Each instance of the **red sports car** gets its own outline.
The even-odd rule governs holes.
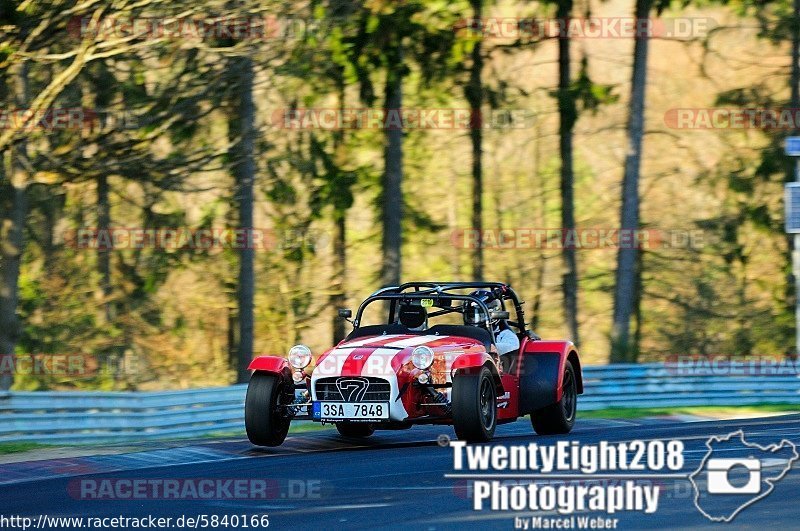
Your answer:
[[[577,396],[583,392],[581,365],[575,346],[567,340],[545,341],[526,328],[521,302],[508,284],[483,282],[413,282],[376,291],[360,305],[353,320],[351,310],[339,310],[339,316],[353,323],[353,330],[343,341],[317,358],[313,371],[308,371],[314,357],[305,345],[292,346],[287,357],[262,356],[253,360],[245,407],[246,432],[251,443],[262,446],[278,446],[284,441],[292,420],[304,419],[334,424],[342,436],[354,438],[367,437],[377,429],[404,429],[416,424],[453,425],[458,438],[474,442],[490,441],[497,425],[528,415],[537,434],[569,433],[575,423]],[[515,320],[507,309],[513,309]]]

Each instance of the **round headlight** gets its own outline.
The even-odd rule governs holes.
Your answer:
[[[414,366],[421,370],[426,370],[431,366],[434,360],[434,354],[433,350],[426,346],[418,346],[413,350],[411,359]]]
[[[288,359],[291,366],[297,369],[303,369],[309,365],[312,359],[312,354],[310,348],[304,345],[295,345],[289,350]]]

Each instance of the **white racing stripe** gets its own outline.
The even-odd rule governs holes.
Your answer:
[[[379,347],[370,354],[363,365],[361,372],[361,376],[378,377],[391,380],[393,377],[396,383],[396,374],[392,366],[392,360],[400,353],[397,349],[383,347]]]
[[[401,352],[394,348],[379,347],[373,352],[366,361],[362,369],[361,374],[363,376],[383,378],[389,382],[391,390],[390,397],[395,398],[399,395],[399,383],[396,372],[392,366],[392,360]],[[404,407],[402,400],[392,399],[389,404],[390,412],[390,419],[398,421],[406,419],[408,414]]]
[[[403,334],[384,334],[361,339],[359,339],[348,342],[340,348],[347,348],[364,346],[376,341],[382,340],[388,337],[395,335],[399,336]]]
[[[442,339],[446,338],[449,336],[441,335],[425,335],[423,336],[417,336],[410,338],[386,344],[383,346],[390,347],[403,347],[418,346],[433,342]]]
[[[328,354],[322,361],[322,363],[316,366],[311,375],[317,377],[328,376],[336,376],[340,375],[343,366],[349,356],[352,354],[353,348],[346,347],[346,348],[337,349]]]
[[[449,336],[435,335],[425,335],[421,336],[416,336],[388,343],[381,346],[401,347],[416,346],[431,342],[447,337]],[[346,348],[367,346],[376,341],[383,341],[394,335],[401,337],[409,334],[387,334],[385,335],[379,335],[364,339],[360,339],[348,342],[340,348]]]

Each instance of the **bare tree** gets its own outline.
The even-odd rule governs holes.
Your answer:
[[[644,131],[644,117],[649,39],[645,33],[636,37],[634,46],[631,91],[628,124],[628,150],[626,156],[622,187],[621,228],[624,232],[639,229],[639,182],[641,162],[642,142]],[[614,294],[614,311],[611,335],[611,352],[610,361],[616,363],[634,361],[635,352],[630,341],[630,322],[636,297],[638,249],[634,246],[622,247],[618,251],[615,289]],[[652,0],[637,0],[635,8],[635,20],[646,20],[652,7]]]
[[[235,82],[233,94],[232,111],[229,126],[235,186],[234,200],[238,213],[238,228],[244,231],[253,230],[253,219],[255,164],[254,142],[255,134],[255,110],[253,98],[254,72],[253,62],[249,55],[231,58],[230,71]],[[237,296],[239,333],[236,357],[237,382],[246,382],[248,378],[248,366],[253,356],[254,340],[254,296],[255,284],[254,261],[254,250],[248,238],[239,252],[239,268]]]
[[[483,208],[482,143],[483,139],[481,112],[484,96],[482,73],[483,68],[482,45],[480,37],[474,44],[471,54],[471,64],[469,81],[465,88],[465,94],[471,110],[470,135],[472,150],[472,228],[480,235],[483,228],[482,218]],[[483,280],[484,259],[482,246],[479,239],[478,244],[473,248],[472,259],[472,278],[476,281]],[[473,20],[480,21],[482,14],[483,0],[470,0]]]
[[[0,354],[2,358],[14,360],[16,343],[20,332],[17,314],[19,273],[24,249],[24,230],[27,211],[27,189],[29,182],[29,175],[22,163],[27,157],[27,143],[23,138],[5,149],[0,172],[0,202],[2,217],[0,217]],[[18,108],[26,108],[28,100],[28,62],[23,62],[15,65],[10,89],[12,99]],[[11,372],[0,374],[0,391],[11,389],[15,375]]]
[[[382,179],[383,197],[382,222],[383,234],[382,244],[383,258],[381,280],[383,286],[396,285],[400,283],[402,267],[402,226],[403,204],[402,188],[403,174],[403,131],[401,127],[387,127],[385,134],[386,140],[384,155],[385,166]],[[389,111],[399,111],[402,107],[403,98],[402,87],[404,66],[403,61],[402,36],[396,35],[396,40],[388,62],[385,90],[385,108]]]
[[[333,243],[333,267],[332,290],[330,301],[333,310],[332,329],[333,344],[337,344],[346,337],[346,322],[338,316],[338,309],[345,307],[347,299],[346,292],[347,266],[347,242],[346,238],[347,218],[347,209],[333,207],[334,232]],[[337,90],[340,112],[344,113],[345,99],[345,86],[341,68],[337,70]],[[344,130],[334,132],[334,154],[337,160],[341,158],[344,147]]]
[[[574,198],[573,137],[573,130],[577,115],[575,99],[571,89],[571,73],[570,38],[568,34],[558,36],[558,64],[559,78],[558,91],[559,113],[559,143],[561,159],[560,179],[561,205],[561,221],[562,231],[575,230]],[[562,287],[565,316],[572,342],[579,344],[578,313],[578,277],[576,255],[576,250],[574,246],[562,245],[562,257],[564,268]],[[567,20],[571,15],[573,7],[573,0],[559,0],[557,7],[557,20]]]

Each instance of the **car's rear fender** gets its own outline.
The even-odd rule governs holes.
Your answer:
[[[452,364],[451,373],[454,377],[458,374],[467,374],[476,373],[485,366],[489,369],[494,379],[498,393],[504,392],[503,386],[497,367],[489,353],[485,352],[477,352],[473,353],[465,353],[456,358]]]
[[[576,381],[579,394],[583,392],[583,381],[580,360],[575,346],[570,341],[526,341],[523,346],[522,361],[519,374],[520,380],[519,414],[523,415],[557,402],[561,399],[562,392],[564,368],[568,360],[572,362],[576,372]]]

